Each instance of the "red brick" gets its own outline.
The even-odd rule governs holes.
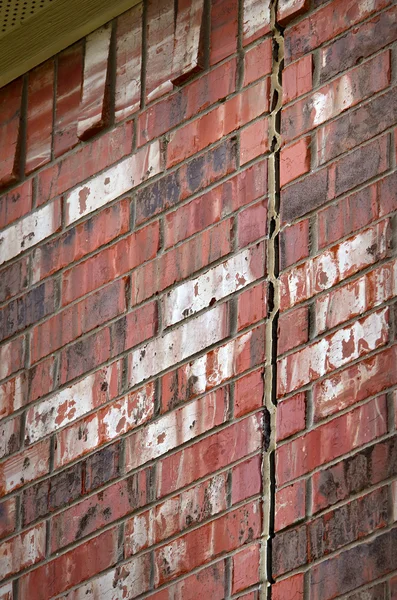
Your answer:
[[[290,600],[302,600],[304,593],[304,574],[298,574],[287,578],[281,581],[276,582],[272,587],[272,596],[273,600],[286,600],[287,598]]]
[[[324,86],[308,97],[296,102],[283,110],[282,119],[282,133],[284,144],[343,112],[388,86],[390,79],[390,53],[387,51],[382,54],[359,66],[338,78],[331,83]]]
[[[24,337],[20,336],[1,346],[0,349],[0,379],[4,379],[20,369],[24,367],[25,352]]]
[[[29,76],[28,91],[28,95],[26,145],[26,163],[25,167],[26,173],[30,173],[39,167],[49,162],[51,158],[53,107],[54,65],[53,60],[49,60],[30,72]]]
[[[20,408],[26,403],[28,396],[28,383],[26,373],[21,374],[8,380],[7,382],[0,385],[0,418],[4,418]]]
[[[11,264],[0,271],[0,302],[4,302],[23,292],[28,287],[28,275],[29,261],[28,257],[24,257],[18,261]]]
[[[277,453],[277,479],[280,486],[291,480],[307,473],[315,468],[383,435],[387,430],[386,401],[384,395],[371,401],[365,405],[337,418],[278,448]]]
[[[305,393],[301,392],[279,403],[277,408],[276,435],[277,441],[280,441],[288,437],[305,429],[306,419],[306,408]]]
[[[361,23],[349,31],[341,37],[333,41],[328,45],[321,49],[320,54],[320,82],[325,81],[348,68],[354,66],[358,61],[368,57],[395,40],[395,28],[397,16],[397,8],[393,7],[389,10],[381,13],[365,23]]]
[[[283,148],[280,153],[280,185],[283,186],[295,179],[310,171],[310,164],[311,152],[310,147],[311,141],[310,137],[306,137],[291,145]]]
[[[34,327],[32,332],[31,351],[31,362],[36,362],[41,358],[51,353],[72,341],[124,312],[126,307],[126,281],[118,280],[59,313],[41,324]]]
[[[87,498],[52,517],[51,549],[54,553],[61,548],[92,533],[150,502],[151,497],[146,478],[149,472],[141,471],[119,482],[113,484],[102,491]]]
[[[56,384],[55,375],[55,356],[51,356],[31,368],[28,373],[29,387],[29,395],[26,394],[29,402],[33,402],[53,390]]]
[[[268,3],[264,3],[260,0],[244,0],[243,7],[243,46],[244,46],[261,37],[270,31],[270,7]]]
[[[116,47],[116,72],[115,95],[115,120],[118,122],[128,117],[138,109],[140,104],[141,86],[141,65],[142,43],[142,4],[140,4],[123,13],[117,20]]]
[[[166,546],[161,547],[155,551],[155,586],[157,587],[177,576],[190,571],[196,567],[204,564],[224,553],[236,549],[260,536],[261,521],[259,504],[255,502],[244,506],[197,529],[172,542]],[[172,562],[168,559],[171,555],[173,558]]]
[[[0,125],[0,146],[1,150],[0,157],[0,187],[7,185],[12,182],[17,180],[19,176],[19,165],[18,144],[21,114],[22,90],[22,79],[19,78],[1,89],[0,94],[0,112],[1,116]]]
[[[136,223],[140,224],[153,216],[185,199],[232,172],[236,169],[236,140],[232,138],[225,141],[205,154],[195,158],[175,171],[161,178],[157,181],[136,192]]]
[[[77,132],[80,139],[86,139],[101,129],[107,122],[109,117],[107,110],[106,86],[108,66],[108,58],[110,46],[111,26],[107,24],[86,37],[83,80]]]
[[[54,158],[60,156],[77,145],[79,141],[77,134],[77,129],[83,74],[83,45],[81,42],[63,51],[59,54],[57,68],[56,107],[54,127]]]
[[[6,500],[0,504],[0,538],[7,536],[15,531],[16,527],[17,509],[16,504],[17,498],[14,496],[7,500]]]
[[[139,116],[137,142],[139,146],[165,133],[169,130],[196,115],[218,101],[226,97],[235,91],[236,81],[236,59],[232,59],[177,90],[171,95],[150,107]]]
[[[280,234],[280,263],[281,269],[284,269],[304,258],[309,257],[309,246],[310,242],[309,229],[309,219],[306,219],[283,229]]]
[[[306,526],[303,525],[296,528],[281,532],[276,533],[272,545],[272,572],[274,579],[286,573],[304,565],[307,561],[307,539]]]
[[[290,23],[291,20],[293,20],[302,14],[308,11],[310,3],[309,0],[289,0],[280,0],[280,3],[278,4],[277,17],[277,22],[283,27]]]
[[[133,305],[139,303],[173,284],[182,280],[205,266],[227,254],[231,251],[231,240],[232,220],[225,220],[212,228],[201,233],[190,241],[170,250],[155,260],[144,265],[132,273],[131,284]]]
[[[0,465],[0,489],[2,496],[20,487],[25,484],[45,475],[49,472],[49,440],[45,440],[27,449],[20,453],[9,458]]]
[[[157,222],[141,229],[77,265],[64,272],[63,281],[62,302],[64,306],[85,294],[126,273],[143,262],[152,258],[156,255],[159,243],[159,226]],[[86,284],[82,288],[82,282]]]
[[[237,51],[238,21],[238,5],[232,0],[213,0],[211,4],[210,57],[210,64],[213,65],[228,57]]]
[[[23,330],[37,321],[53,313],[57,307],[56,304],[56,289],[55,282],[50,280],[31,290],[22,296],[16,299],[11,301],[0,310],[0,342],[12,335]]]
[[[242,129],[240,135],[240,164],[243,165],[257,157],[269,152],[268,122],[268,118],[263,118]]]
[[[350,543],[357,541],[375,531],[386,526],[388,522],[389,502],[387,485],[379,489],[330,512],[312,521],[308,526],[309,561],[314,561]]]
[[[187,238],[224,218],[239,208],[266,194],[267,188],[267,161],[262,161],[241,172],[225,182],[217,186],[210,191],[165,216],[164,245],[168,248]]]
[[[347,498],[352,494],[357,494],[370,486],[397,475],[397,436],[392,437],[382,442],[378,442],[350,456],[330,467],[314,474],[312,478],[312,488],[313,492],[312,509],[313,514]]]
[[[397,542],[397,527],[366,543],[356,546],[312,567],[310,574],[310,587],[313,600],[330,600],[387,574],[395,569],[394,549]]]
[[[38,176],[38,184],[37,203],[41,204],[58,195],[95,174],[105,168],[116,162],[131,152],[132,144],[132,122],[120,126],[87,144],[77,151],[44,170]]]
[[[346,368],[314,385],[313,392],[315,419],[318,420],[343,409],[370,396],[380,392],[387,388],[397,384],[397,374],[394,367],[397,359],[397,345],[372,357],[366,358],[355,365]]]
[[[222,103],[212,110],[195,120],[188,123],[181,128],[170,134],[167,149],[167,167],[173,166],[192,155],[202,150],[255,118],[268,111],[269,107],[269,77],[253,85],[240,94]]]
[[[313,68],[312,63],[312,55],[310,54],[301,58],[301,59],[285,68],[282,73],[283,101],[284,105],[312,90],[312,72]]]
[[[306,480],[301,480],[297,482],[277,491],[275,497],[275,531],[281,530],[295,523],[300,520],[304,519],[306,512]]]
[[[22,596],[28,597],[32,600],[49,600],[52,596],[56,595],[106,569],[117,562],[117,538],[118,532],[117,528],[113,528],[43,565],[20,578],[20,588]]]
[[[263,374],[262,370],[257,370],[237,380],[235,386],[234,413],[235,419],[261,407],[263,402],[264,385]]]
[[[175,27],[174,42],[172,60],[172,83],[178,85],[182,84],[190,77],[204,68],[205,60],[204,54],[205,50],[204,45],[204,0],[182,0],[178,5]]]
[[[238,297],[238,313],[237,317],[238,321],[238,331],[252,324],[265,318],[267,311],[267,284],[263,282],[241,293]]]
[[[0,456],[1,458],[17,451],[20,449],[21,425],[21,418],[22,417],[18,416],[14,418],[0,424]]]
[[[358,4],[355,0],[334,0],[332,4],[327,5],[290,28],[286,37],[285,50],[286,64],[328,41],[347,30],[357,23],[365,19],[375,12],[390,4],[390,0],[377,0],[365,5]]]
[[[248,50],[246,52],[244,56],[244,78],[243,85],[245,86],[271,73],[272,65],[272,46],[271,39],[267,38]]]
[[[397,178],[397,173],[395,172],[381,179],[377,184],[378,197],[380,214],[385,215],[397,209],[397,198],[395,193]]]
[[[261,201],[247,208],[239,213],[237,220],[238,247],[241,248],[265,236],[267,232],[267,201]]]
[[[232,470],[232,486],[231,495],[232,505],[237,504],[243,500],[260,493],[262,489],[262,470],[261,455],[255,455],[255,456],[235,466]]]
[[[233,556],[233,563],[232,570],[233,568],[232,583],[232,593],[236,593],[245,589],[253,585],[259,581],[260,546],[256,544],[257,545],[250,546],[239,552]]]
[[[25,215],[32,209],[32,180],[29,180],[1,196],[0,199],[0,228],[4,228],[12,223],[16,220]]]
[[[223,467],[261,448],[262,442],[261,419],[258,415],[253,415],[220,431],[165,458],[158,462],[157,489],[157,494],[159,498],[214,472]]]
[[[35,527],[2,543],[0,551],[1,560],[0,575],[2,580],[13,574],[31,566],[43,559],[45,556],[45,524],[41,523]]]
[[[224,597],[224,589],[225,569],[223,560],[215,564],[187,577],[180,581],[172,584],[164,589],[149,596],[150,600],[172,600],[175,598],[183,598],[183,600],[196,600],[198,595],[204,598],[210,598],[213,600],[222,600]]]
[[[305,343],[309,340],[309,322],[308,307],[305,306],[280,315],[278,323],[278,353],[282,354],[290,350],[295,347]]]

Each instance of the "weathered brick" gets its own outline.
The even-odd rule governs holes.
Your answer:
[[[23,257],[22,259],[6,267],[0,271],[0,303],[9,300],[25,290],[28,285],[28,276],[29,260],[27,257]]]
[[[244,0],[243,9],[243,44],[244,46],[270,31],[270,6],[268,2],[263,2],[260,0]]]
[[[284,143],[288,142],[302,134],[336,116],[388,86],[390,79],[390,53],[387,51],[382,54],[359,66],[345,74],[331,83],[324,86],[310,96],[299,101],[284,109],[282,113],[281,129]]]
[[[20,534],[1,544],[0,551],[0,578],[4,579],[17,572],[33,565],[41,560],[45,557],[45,524],[41,523],[35,527]]]
[[[312,512],[315,513],[336,503],[347,498],[352,494],[356,494],[371,486],[397,474],[397,436],[392,437],[382,442],[378,442],[350,456],[330,467],[315,473],[312,478],[313,497],[312,502]]]
[[[285,55],[287,64],[293,60],[309,52],[315,48],[330,40],[359,22],[367,18],[376,11],[380,10],[390,4],[390,0],[375,0],[369,3],[359,3],[354,0],[333,0],[333,4],[328,4],[290,28],[286,37],[285,44]]]
[[[38,174],[37,179],[38,183],[37,200],[38,206],[59,195],[121,159],[131,152],[133,131],[131,122],[128,122],[86,144],[74,153],[49,166]]]
[[[279,403],[278,406],[276,420],[276,436],[278,442],[288,437],[305,429],[306,419],[306,408],[305,393],[301,392]]]
[[[0,424],[0,458],[4,457],[17,451],[20,449],[21,418],[18,416],[5,422]]]
[[[117,528],[113,528],[45,564],[19,578],[22,597],[28,597],[32,600],[48,600],[54,596],[106,569],[113,565],[117,560]],[[89,555],[90,560],[86,560]]]
[[[154,260],[143,265],[132,273],[131,280],[132,297],[131,301],[133,305],[137,304],[172,285],[184,279],[229,253],[232,247],[232,220],[228,219],[201,233],[195,237],[163,254]]]
[[[141,88],[142,35],[142,4],[138,4],[117,18],[116,49],[116,71],[115,94],[115,118],[116,122],[120,121],[128,117],[138,109],[140,104]]]
[[[0,504],[0,538],[7,536],[15,531],[16,527],[17,509],[16,502],[17,500],[15,495],[9,499],[1,503]]]
[[[109,282],[133,269],[143,262],[152,258],[157,254],[159,243],[159,223],[155,222],[135,232],[84,261],[72,267],[64,272],[63,277],[62,304],[65,305]]]
[[[22,79],[19,78],[2,88],[0,92],[0,112],[1,116],[0,125],[0,185],[1,187],[17,180],[19,175],[18,152],[18,143],[20,127],[22,92]]]
[[[83,44],[79,42],[59,54],[57,64],[57,78],[55,107],[54,134],[53,142],[54,144],[54,156],[58,157],[77,145],[79,141],[77,131],[81,93],[83,77]]]
[[[267,234],[267,201],[261,201],[248,207],[239,213],[237,220],[237,235],[239,248],[243,247],[263,237]],[[262,262],[264,269],[265,258]],[[264,270],[262,272],[264,275]]]
[[[385,177],[377,183],[377,188],[380,214],[385,215],[397,209],[397,198],[395,192],[395,187],[397,179],[397,173],[395,172]]]
[[[282,274],[280,278],[281,296],[281,306],[283,310],[290,307],[334,286],[335,284],[386,257],[389,253],[390,239],[390,225],[386,220],[353,236],[323,252],[312,259]]]
[[[151,145],[140,150],[135,154],[109,169],[88,182],[78,187],[68,194],[65,199],[66,209],[66,224],[68,225],[78,220],[82,217],[110,202],[144,181],[160,172],[160,143],[154,141]]]
[[[386,486],[349,503],[311,522],[308,527],[308,536],[309,558],[311,562],[369,534],[387,525],[389,510],[388,490]]]
[[[136,221],[138,225],[151,217],[181,201],[235,170],[236,166],[236,140],[231,138],[206,153],[195,158],[175,171],[161,178],[157,181],[145,187],[136,193]]]
[[[253,585],[259,581],[260,546],[257,543],[244,549],[233,556],[232,593],[236,593],[245,589]]]
[[[170,134],[167,149],[167,167],[173,166],[217,141],[224,136],[229,134],[269,110],[269,77],[260,81],[238,95],[222,103],[209,112],[195,120],[190,122],[174,132]]]
[[[309,232],[309,220],[307,219],[299,222],[293,225],[288,226],[281,231],[280,236],[280,268],[284,269],[304,258],[309,257],[309,247],[310,243]]]
[[[228,57],[237,51],[238,25],[238,7],[233,0],[213,0],[211,3],[211,11],[210,18],[211,22],[210,33],[210,64],[213,65]]]
[[[165,215],[164,236],[164,247],[168,248],[200,231],[224,218],[239,208],[265,195],[267,191],[267,161],[260,161],[194,200]]]
[[[262,118],[242,129],[240,133],[240,164],[244,165],[248,162],[268,152],[269,151],[268,118]]]
[[[131,353],[128,358],[129,366],[129,382],[131,387],[185,359],[226,337],[229,332],[228,304],[223,304],[186,323],[162,336],[151,341]],[[196,335],[191,335],[194,330]]]
[[[311,152],[310,147],[311,142],[310,137],[306,137],[291,145],[281,149],[280,156],[280,185],[283,186],[289,183],[293,180],[307,173],[310,169]]]
[[[309,0],[280,0],[277,11],[277,22],[284,28],[292,20],[296,18],[302,14],[308,11],[310,4]]]
[[[263,243],[257,246],[243,251],[226,261],[195,278],[174,288],[166,294],[163,300],[163,322],[166,327],[176,323],[204,308],[211,306],[217,301],[233,293],[256,280],[264,275],[264,266],[265,260]]]
[[[238,331],[259,321],[265,318],[267,311],[267,284],[263,282],[241,293],[238,297],[238,306],[237,325]]]
[[[0,309],[0,341],[1,341],[25,329],[34,323],[51,314],[56,310],[57,304],[56,293],[57,295],[57,288],[54,281],[50,280],[41,284],[18,298],[9,302],[4,308]]]
[[[308,342],[309,338],[309,321],[308,306],[303,307],[299,307],[287,313],[281,314],[278,321],[278,353],[280,355],[290,350],[295,347]]]
[[[261,464],[261,455],[255,455],[255,456],[239,464],[232,468],[232,485],[231,492],[232,506],[252,496],[257,495],[261,492],[262,487]]]
[[[171,600],[178,597],[188,600],[195,600],[197,595],[215,600],[222,600],[224,597],[224,588],[225,570],[224,561],[220,561],[215,564],[201,570],[197,573],[191,575],[149,596],[150,600]]]
[[[216,471],[221,468],[238,460],[262,447],[262,418],[257,415],[253,415],[226,428],[159,461],[157,465],[157,497],[161,497]]]
[[[18,219],[30,212],[32,208],[33,186],[33,180],[29,179],[17,187],[8,192],[4,193],[0,198],[0,228],[3,229]]]
[[[221,554],[232,550],[259,537],[261,522],[259,504],[254,502],[225,515],[189,533],[165,546],[161,547],[155,551],[155,586],[157,587],[162,584],[181,574],[188,572],[199,565],[203,565]]]
[[[276,534],[272,546],[273,550],[272,559],[272,575],[276,578],[303,565],[307,562],[307,536],[306,527],[305,525]]]
[[[28,88],[28,99],[26,133],[26,158],[25,169],[26,173],[30,173],[39,167],[51,161],[52,131],[53,113],[54,61],[50,59],[29,73]]]
[[[125,467],[128,472],[174,449],[177,445],[185,443],[223,423],[226,418],[229,401],[227,389],[222,388],[163,416],[158,420],[148,425],[144,428],[133,434],[126,439],[126,450]],[[174,434],[180,428],[179,436]],[[196,417],[203,414],[201,418]]]
[[[370,56],[396,39],[397,9],[393,7],[389,10],[381,13],[365,23],[361,23],[342,36],[320,50],[320,81],[323,82],[329,79],[335,75],[356,64],[361,60]],[[363,8],[365,10],[365,4]]]
[[[270,37],[265,39],[245,52],[244,57],[244,79],[243,84],[245,86],[270,73],[272,68],[272,46]]]
[[[0,349],[0,379],[4,379],[20,369],[24,367],[25,353],[25,340],[23,336],[20,336],[1,346]],[[1,393],[1,395],[5,394],[7,398],[9,392],[14,398],[14,394],[19,395],[21,388],[17,383],[9,385],[8,382]]]
[[[49,447],[50,449],[49,439],[35,445],[12,457],[3,462],[0,467],[0,490],[3,495],[8,493],[48,473],[49,469]]]
[[[56,384],[55,361],[55,356],[50,356],[36,365],[33,366],[28,372],[27,378],[28,380],[28,394],[26,394],[28,402],[32,402],[40,398],[53,390]]]
[[[283,98],[283,104],[285,104],[312,90],[312,74],[313,66],[312,55],[308,54],[296,62],[288,66],[283,70],[282,74],[283,90],[282,88]]]
[[[1,250],[0,263],[1,264],[13,258],[51,235],[60,229],[61,223],[61,209],[59,199],[55,201],[26,216],[14,224],[3,230],[0,239],[0,246]]]
[[[115,483],[98,493],[72,506],[52,517],[51,548],[53,553],[74,541],[86,536],[143,506],[151,500],[147,479],[149,472],[141,471],[119,482]]]
[[[389,317],[388,309],[383,309],[359,320],[348,326],[300,350],[281,359],[279,365],[277,390],[279,395],[283,395],[300,387],[382,346],[388,341],[389,335],[388,329]]]
[[[386,405],[385,396],[374,399],[365,405],[354,410],[333,420],[278,448],[276,457],[277,479],[280,486],[292,480],[307,473],[315,468],[383,435],[387,430]]]
[[[85,470],[84,488],[87,493],[111,481],[119,476],[121,468],[121,446],[120,442],[117,442],[100,450],[86,459],[84,464]]]
[[[236,418],[244,415],[262,406],[263,399],[264,383],[263,374],[262,370],[257,370],[237,380],[235,384],[234,411],[234,415]]]
[[[178,5],[172,59],[172,81],[175,85],[179,85],[193,74],[202,70],[204,66],[203,30],[204,8],[204,0],[182,0]]]
[[[370,541],[352,548],[311,568],[310,589],[314,600],[330,600],[341,594],[348,592],[366,583],[373,581],[379,577],[387,574],[395,569],[395,559],[394,550],[397,539],[397,527]]]
[[[284,600],[289,597],[292,600],[297,600],[304,595],[304,575],[300,573],[277,582],[272,586],[272,594],[273,600]]]
[[[108,24],[88,35],[86,39],[84,63],[83,83],[81,97],[77,132],[80,139],[86,139],[102,128],[107,123],[108,117],[107,111],[106,84],[108,68],[108,59],[110,46],[111,28]]]
[[[20,374],[0,386],[0,418],[3,418],[22,407],[26,403],[28,396],[28,382],[25,374]]]
[[[297,482],[277,491],[275,495],[275,531],[281,530],[305,518],[306,510],[306,483],[304,479]]]

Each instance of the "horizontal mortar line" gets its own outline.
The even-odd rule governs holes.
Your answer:
[[[384,583],[395,577],[397,574],[397,570],[395,570],[366,584],[349,592],[337,597],[335,600],[345,600],[349,598],[349,594],[351,596],[352,592],[355,593],[360,593],[366,591],[375,586],[381,583]]]

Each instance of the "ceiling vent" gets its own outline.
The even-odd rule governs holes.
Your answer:
[[[137,4],[141,0],[0,0],[0,87],[28,71],[50,57],[87,35],[113,18]]]

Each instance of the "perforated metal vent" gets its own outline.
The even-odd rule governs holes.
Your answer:
[[[54,1],[55,0],[0,0],[0,27],[1,25],[0,38],[17,27]]]
[[[143,0],[0,0],[0,87],[14,79],[90,33],[107,22]]]

